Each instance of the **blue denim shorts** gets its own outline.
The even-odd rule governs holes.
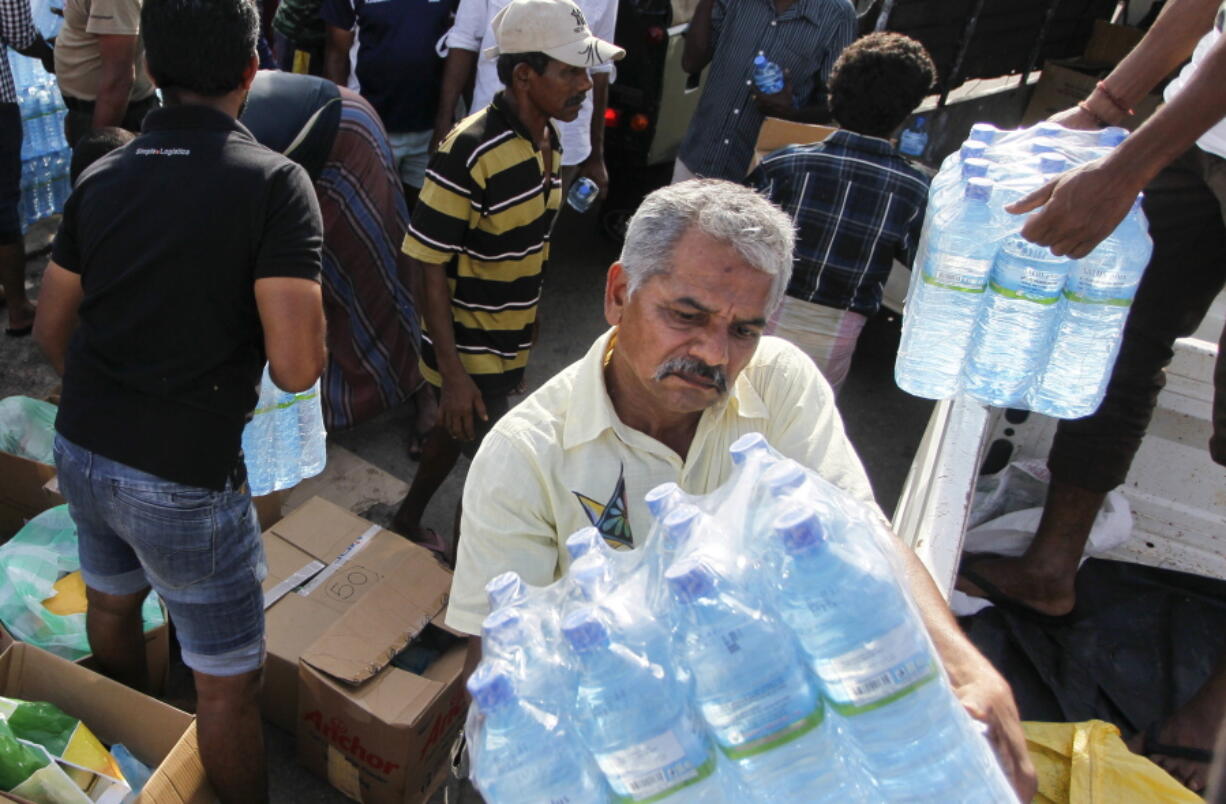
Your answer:
[[[261,583],[267,572],[258,520],[246,485],[217,491],[171,482],[104,457],[57,435],[54,448],[60,487],[78,531],[79,553],[83,579],[88,587],[107,594],[123,596],[143,592],[152,586],[162,599],[176,628],[186,666],[207,675],[228,676],[259,669],[264,659],[264,615]]]

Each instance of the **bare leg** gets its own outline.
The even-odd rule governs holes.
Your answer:
[[[1157,728],[1155,740],[1160,743],[1212,751],[1220,728],[1226,725],[1226,652],[1219,657],[1212,674],[1195,694]],[[1194,792],[1203,793],[1209,781],[1209,763],[1163,755],[1153,751],[1148,757]],[[1143,731],[1129,740],[1129,747],[1138,754],[1144,750],[1145,735]]]
[[[148,674],[141,608],[149,590],[122,596],[111,595],[87,587],[86,630],[91,649],[103,673],[125,685],[143,692],[149,691]]]
[[[1053,482],[1049,489],[1042,518],[1034,539],[1021,557],[977,561],[973,569],[1011,598],[1044,614],[1061,615],[1070,612],[1075,604],[1075,575],[1095,518],[1106,497],[1105,493],[1089,491],[1075,486]],[[956,585],[958,589],[969,594],[982,592],[971,581],[960,577]]]
[[[3,285],[9,316],[7,328],[17,330],[32,324],[34,315],[34,305],[29,301],[25,286],[25,259],[24,244],[20,241],[10,244],[0,245],[0,285]]]
[[[445,481],[461,454],[461,443],[452,438],[442,427],[435,427],[429,433],[424,443],[418,470],[410,487],[409,491],[392,521],[392,529],[414,541],[421,541],[423,537],[421,522],[425,510],[433,496]]]
[[[262,669],[234,676],[214,676],[194,671],[198,699],[197,706],[198,738],[202,762],[207,776],[219,800],[224,803],[256,804],[268,801],[267,773],[259,699]]]

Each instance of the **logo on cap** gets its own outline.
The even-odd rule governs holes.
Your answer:
[[[575,29],[574,33],[581,33],[586,26],[586,21],[580,9],[576,8],[572,8],[570,11],[571,15],[575,18],[577,27]]]

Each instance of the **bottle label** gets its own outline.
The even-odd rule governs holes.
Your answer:
[[[972,293],[983,293],[991,267],[991,260],[954,255],[933,251],[924,266],[922,277],[925,283],[946,289]]]
[[[798,680],[803,683],[803,678],[781,673],[755,688],[732,697],[704,702],[702,706],[703,715],[714,733],[724,754],[730,758],[737,759],[762,753],[790,741],[811,730],[823,721],[823,712],[819,701],[816,697],[797,690],[794,685]]]
[[[1135,275],[1130,275],[1108,268],[1082,265],[1070,276],[1063,295],[1071,301],[1084,304],[1095,304],[1126,307],[1131,305],[1137,289],[1138,279]]]
[[[1002,255],[993,269],[989,286],[994,292],[1006,298],[1032,302],[1043,305],[1052,305],[1058,301],[1063,290],[1067,274],[1065,270],[1052,270],[1021,260]]]
[[[881,637],[859,648],[834,658],[814,661],[817,671],[836,710],[845,715],[863,711],[892,701],[937,676],[937,669],[925,644],[909,623],[903,623]]]
[[[621,801],[630,802],[649,802],[663,798],[681,787],[694,784],[710,776],[715,771],[715,754],[710,752],[701,764],[696,764],[686,750],[683,740],[688,738],[690,742],[702,740],[695,727],[692,733],[688,734],[672,729],[625,749],[596,755],[598,764]],[[697,724],[690,724],[688,715],[681,728],[688,732]]]

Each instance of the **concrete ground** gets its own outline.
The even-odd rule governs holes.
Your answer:
[[[865,465],[879,502],[889,515],[893,511],[932,405],[901,392],[893,383],[893,364],[899,336],[899,319],[885,311],[866,326],[839,403],[849,436]],[[527,375],[529,387],[533,389],[583,354],[594,338],[606,328],[601,307],[605,272],[618,250],[598,229],[594,216],[581,217],[567,210],[555,231],[554,257],[547,276],[541,308],[542,322],[541,346],[534,351]],[[331,436],[334,441],[396,477],[410,483],[417,465],[406,457],[405,438],[412,420],[410,411],[395,410],[354,429]],[[347,799],[296,764],[293,737],[274,727],[268,727],[268,748],[273,799],[280,802],[341,802]],[[45,395],[58,381],[30,339],[0,338],[0,398],[15,394]],[[424,524],[449,534],[468,462],[462,457],[456,470],[432,502]],[[53,222],[42,222],[27,238],[28,251],[44,248],[53,230]],[[46,257],[33,258],[27,265],[31,297],[36,297]]]

